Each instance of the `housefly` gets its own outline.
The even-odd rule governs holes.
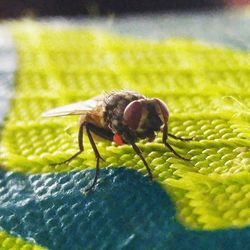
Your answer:
[[[168,136],[177,139],[184,141],[192,140],[192,138],[184,138],[178,137],[168,132],[168,124],[169,112],[167,107],[163,101],[157,98],[148,98],[138,93],[130,91],[118,91],[107,94],[101,95],[85,101],[72,104],[50,110],[42,114],[42,116],[47,117],[74,115],[80,115],[80,124],[78,136],[79,151],[64,161],[56,164],[61,164],[68,163],[80,154],[84,150],[83,141],[83,133],[85,130],[96,158],[96,171],[94,179],[91,185],[86,188],[85,192],[92,190],[95,186],[97,182],[99,174],[99,163],[102,158],[96,146],[93,136],[94,134],[106,140],[113,141],[119,145],[130,144],[145,166],[149,176],[152,180],[152,174],[150,168],[136,143],[139,139],[148,139],[150,142],[154,140],[158,131],[162,131],[162,143],[172,152],[178,157],[184,160],[190,160],[178,154],[167,141]]]

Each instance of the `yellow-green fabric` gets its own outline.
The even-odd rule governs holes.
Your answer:
[[[154,178],[172,198],[177,210],[177,218],[182,224],[191,229],[209,230],[239,227],[244,227],[250,224],[250,132],[249,128],[250,116],[249,104],[250,96],[250,53],[210,45],[187,39],[172,39],[154,42],[112,35],[98,31],[75,29],[54,29],[32,23],[12,26],[19,57],[19,64],[16,79],[15,93],[10,111],[2,132],[0,159],[5,170],[28,174],[75,171],[94,169],[95,158],[87,138],[84,139],[85,152],[67,165],[50,166],[50,163],[59,162],[67,158],[77,151],[77,117],[53,118],[49,119],[41,118],[41,113],[55,107],[87,99],[106,91],[125,89],[135,90],[149,97],[158,97],[168,105],[170,111],[169,126],[170,132],[178,136],[189,137],[195,136],[195,141],[183,142],[169,139],[170,144],[182,155],[192,159],[188,162],[178,159],[161,144],[161,133],[153,143],[142,141],[138,144],[151,168]],[[98,142],[98,148],[103,158],[102,167],[112,167],[123,166],[134,169],[145,175],[146,169],[129,145],[120,146],[107,142]]]
[[[0,249],[3,250],[46,250],[46,248],[33,244],[30,243],[21,239],[22,238],[15,237],[3,231],[0,231]]]

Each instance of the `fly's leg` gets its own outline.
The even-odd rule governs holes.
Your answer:
[[[99,169],[99,162],[101,158],[103,160],[98,151],[95,143],[90,131],[103,138],[104,139],[112,141],[113,139],[113,133],[107,130],[98,127],[90,123],[82,123],[80,126],[78,136],[79,151],[72,156],[68,159],[64,161],[59,163],[51,164],[52,165],[64,164],[69,162],[79,155],[79,154],[83,152],[84,148],[83,143],[83,130],[85,126],[86,128],[87,135],[88,137],[95,154],[96,158],[96,171],[95,176],[93,182],[90,186],[91,187],[86,188],[85,192],[88,192],[92,190],[96,184],[98,179],[100,167]]]
[[[148,165],[144,157],[143,156],[141,151],[137,145],[133,142],[131,144],[134,150],[141,159],[146,168],[150,179],[152,180],[153,178],[151,171],[151,170]]]
[[[172,137],[176,139],[180,139],[180,138],[168,133],[168,126],[166,125],[164,125],[163,130],[163,135],[162,140],[164,145],[169,148],[172,153],[181,159],[186,161],[190,161],[190,159],[184,157],[178,154],[167,141],[168,137],[168,134],[171,138]]]
[[[193,137],[189,138],[185,138],[176,136],[172,134],[168,133],[168,136],[178,140],[185,141],[190,141],[194,139]]]
[[[79,151],[69,158],[63,161],[58,163],[53,163],[49,165],[59,165],[64,164],[69,162],[75,158],[80,154],[82,153],[84,149],[83,142],[83,130],[85,126],[85,125],[83,122],[80,126],[78,134],[78,141],[79,147]]]
[[[87,135],[93,150],[95,154],[96,160],[96,171],[94,179],[91,185],[85,189],[85,193],[86,193],[92,190],[95,186],[97,182],[99,175],[100,170],[99,163],[100,159],[104,160],[103,159],[100,155],[93,138],[91,133],[91,129],[93,132],[93,125],[88,123],[84,126],[86,126],[86,129]],[[94,127],[96,128],[95,125]],[[99,131],[100,132],[101,128]],[[100,136],[100,133],[99,134]]]
[[[113,138],[114,134],[112,132],[102,128],[96,126],[90,123],[87,124],[89,125],[87,125],[90,131],[97,135],[98,136],[104,139],[111,141],[113,141]]]
[[[171,147],[169,143],[165,141],[166,142],[163,142],[165,146],[167,146],[170,150],[172,152],[178,157],[183,160],[188,161],[189,161],[191,160],[180,155]]]

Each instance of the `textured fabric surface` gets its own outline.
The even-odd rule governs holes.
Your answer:
[[[12,236],[4,232],[0,232],[0,249],[3,250],[17,249],[18,250],[46,250],[46,248],[41,247],[34,244],[32,244],[17,237]]]
[[[102,171],[102,179],[100,184],[94,192],[86,196],[79,191],[88,184],[93,177],[94,171],[81,171],[65,173],[56,173],[29,175],[18,173],[1,173],[1,194],[7,193],[1,196],[1,228],[19,237],[34,241],[49,249],[61,250],[74,249],[195,249],[243,249],[248,250],[250,233],[249,227],[238,229],[229,229],[210,231],[199,230],[195,231],[186,228],[177,221],[175,208],[164,190],[158,184],[149,182],[147,178],[135,171],[130,170],[123,168],[111,168]]]
[[[145,248],[149,243],[161,250],[167,245],[174,247],[182,240],[183,244],[178,247],[184,250],[191,246],[201,249],[214,246],[221,249],[230,246],[235,249],[246,247],[249,240],[250,197],[249,150],[249,79],[250,55],[245,52],[203,44],[192,40],[173,39],[160,42],[150,42],[115,36],[100,32],[75,29],[63,30],[55,30],[32,23],[14,27],[15,38],[20,59],[16,82],[16,92],[8,118],[4,125],[1,144],[1,160],[4,170],[18,172],[18,174],[2,172],[2,191],[7,193],[2,199],[2,210],[4,214],[0,222],[3,229],[27,239],[33,239],[38,243],[51,249],[86,248],[121,248],[141,246]],[[159,135],[154,143],[139,142],[156,180],[152,183],[135,172],[113,167],[123,166],[145,174],[145,168],[136,156],[130,146],[118,147],[107,142],[97,143],[105,162],[101,166],[110,168],[102,172],[102,177],[96,191],[86,197],[79,191],[92,179],[95,162],[94,155],[88,142],[85,137],[85,152],[68,165],[50,166],[49,163],[58,162],[72,155],[77,149],[77,117],[45,119],[40,117],[42,112],[54,107],[89,98],[105,91],[125,88],[136,90],[148,96],[159,97],[169,105],[170,113],[169,130],[178,136],[196,136],[196,140],[191,142],[170,141],[177,151],[191,159],[188,163],[178,159],[161,144]],[[178,213],[175,218],[173,208],[165,193],[170,195]],[[208,233],[207,229],[226,229]],[[33,218],[38,220],[32,228]],[[106,222],[105,230],[99,228]],[[65,242],[65,235],[72,235]],[[12,210],[18,211],[13,218]],[[124,224],[129,228],[122,231]],[[141,226],[142,221],[147,224]]]
[[[8,109],[9,105],[9,100],[11,96],[11,93],[13,85],[14,78],[14,74],[16,67],[16,60],[17,62],[15,50],[12,39],[11,38],[11,34],[9,30],[5,26],[1,25],[0,28],[0,125],[1,125]]]

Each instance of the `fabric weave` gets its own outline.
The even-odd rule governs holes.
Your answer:
[[[31,23],[13,27],[19,58],[19,64],[16,80],[16,90],[11,109],[3,128],[0,155],[0,159],[5,170],[28,174],[35,174],[90,170],[95,167],[95,158],[87,138],[84,141],[85,151],[68,165],[52,166],[48,164],[62,161],[77,151],[77,117],[53,118],[49,119],[41,118],[41,113],[51,108],[87,99],[106,91],[125,89],[135,90],[149,97],[160,97],[168,106],[170,111],[169,128],[170,132],[178,136],[189,137],[193,135],[196,139],[188,143],[169,139],[170,144],[182,155],[191,158],[189,163],[177,158],[162,145],[160,133],[152,144],[142,141],[138,144],[151,168],[155,181],[170,195],[176,207],[178,221],[190,229],[209,230],[244,227],[250,224],[250,175],[249,126],[250,118],[249,107],[250,93],[248,89],[250,82],[250,55],[246,52],[200,43],[194,40],[180,39],[171,39],[160,42],[153,42],[112,35],[98,31],[89,31],[77,29],[52,29]],[[101,166],[110,168],[124,166],[146,175],[146,169],[129,145],[119,146],[105,141],[98,143],[98,148],[105,161]],[[97,189],[103,184],[101,179]]]

